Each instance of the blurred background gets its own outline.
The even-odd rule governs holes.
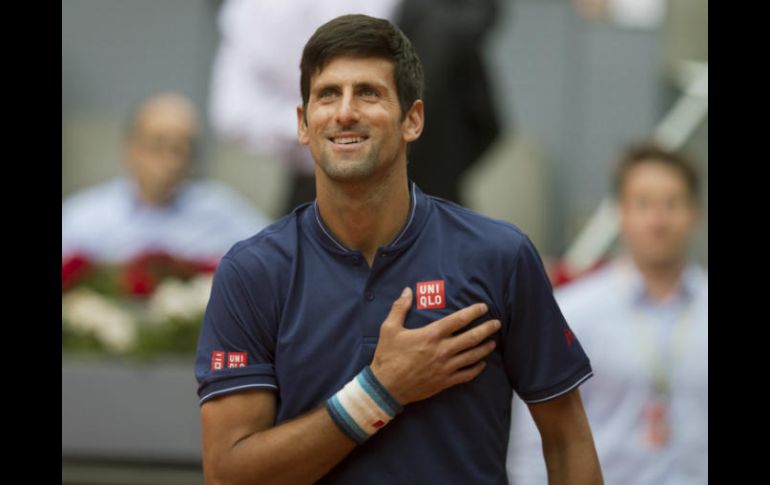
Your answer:
[[[687,152],[697,161],[703,188],[703,210],[708,210],[707,0],[501,0],[495,5],[494,20],[478,40],[488,83],[492,114],[497,120],[496,136],[458,177],[459,198],[464,205],[491,216],[513,222],[528,234],[541,253],[555,284],[571,279],[611,254],[616,243],[616,224],[606,204],[611,192],[611,176],[617,154],[629,141],[655,136]],[[122,174],[121,153],[128,115],[147,97],[170,90],[188,97],[200,111],[200,139],[191,175],[224,183],[272,221],[285,214],[302,157],[276,142],[271,133],[245,141],[214,113],[225,108],[216,100],[217,54],[229,24],[221,14],[227,2],[212,0],[62,0],[62,199]],[[83,303],[63,294],[62,427],[62,483],[202,483],[197,395],[192,369],[198,313],[172,317],[175,327],[142,336],[133,352],[106,344],[66,326]],[[302,45],[312,31],[291,30],[291,8],[271,6],[256,0],[261,9],[280,9],[273,20],[262,18],[254,27],[267,26],[270,35],[252,37],[264,49],[284,43]],[[165,297],[186,299],[201,312],[207,296],[204,284],[187,274],[179,280],[191,288],[165,291]],[[708,267],[708,225],[705,217],[691,248],[693,259]],[[294,83],[286,83],[299,100],[299,56],[282,59],[297,74]],[[394,0],[381,6],[395,13],[402,3]],[[294,129],[294,111],[287,116],[289,132]],[[85,264],[81,261],[68,268],[75,274]]]

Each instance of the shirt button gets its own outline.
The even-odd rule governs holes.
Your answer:
[[[372,301],[374,299],[374,295],[373,291],[369,290],[368,289],[365,293],[365,297],[368,301]]]

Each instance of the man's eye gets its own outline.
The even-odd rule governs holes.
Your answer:
[[[365,97],[374,97],[378,96],[378,94],[376,90],[372,88],[363,88],[360,90],[360,94]]]
[[[319,93],[318,97],[322,99],[326,99],[334,97],[336,95],[336,91],[331,89],[325,89],[327,90],[323,90]]]

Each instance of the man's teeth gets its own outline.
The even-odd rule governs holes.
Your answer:
[[[349,144],[361,142],[365,139],[362,137],[340,137],[338,138],[334,138],[334,142],[338,144]]]

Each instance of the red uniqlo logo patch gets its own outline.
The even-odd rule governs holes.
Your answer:
[[[247,363],[247,357],[246,352],[228,352],[228,368],[241,367],[245,367]]]
[[[213,351],[212,355],[211,366],[211,370],[220,370],[224,368],[225,355],[225,351]]]
[[[428,309],[438,309],[445,308],[445,301],[444,280],[432,280],[434,281],[418,282],[416,286],[417,310]]]
[[[571,331],[570,329],[565,329],[564,332],[564,334],[568,344],[568,346],[571,346],[574,340],[574,335]]]

